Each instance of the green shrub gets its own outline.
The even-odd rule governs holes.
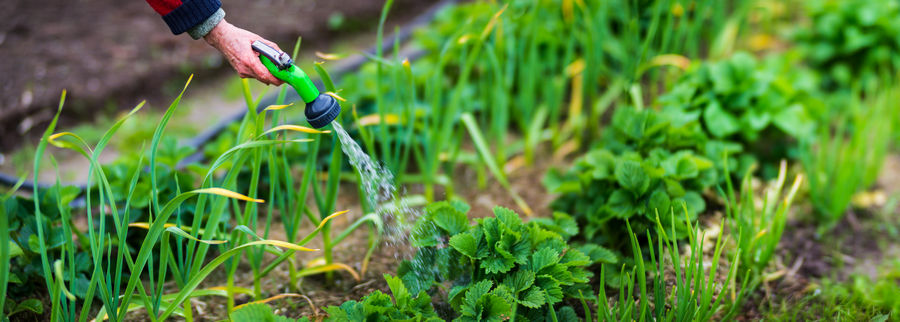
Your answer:
[[[809,65],[825,73],[824,85],[829,89],[871,83],[879,79],[879,73],[895,71],[900,65],[900,22],[897,18],[900,14],[900,3],[893,0],[816,0],[807,2],[807,14],[811,19],[811,25],[800,30],[795,37],[796,45],[803,50]]]
[[[568,245],[562,236],[534,222],[524,223],[514,211],[500,207],[494,208],[494,216],[476,220],[471,226],[466,215],[470,207],[462,202],[438,202],[428,206],[425,215],[416,223],[410,244],[419,250],[412,260],[403,262],[397,272],[412,293],[430,289],[450,283],[447,296],[458,321],[498,320],[514,316],[534,321],[558,319],[574,315],[570,308],[560,308],[565,299],[578,297],[578,290],[586,290],[588,281],[592,274],[585,269],[591,262],[590,257]]]

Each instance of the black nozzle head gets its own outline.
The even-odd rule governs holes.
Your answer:
[[[317,98],[306,104],[305,115],[310,125],[316,128],[321,128],[326,126],[332,122],[341,113],[341,108],[337,101],[333,97],[326,94],[320,94]]]

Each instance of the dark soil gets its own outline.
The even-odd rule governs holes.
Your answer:
[[[566,160],[555,160],[550,156],[535,156],[534,164],[526,165],[523,156],[512,157],[506,167],[509,180],[513,191],[523,199],[533,211],[532,217],[548,217],[552,215],[550,204],[555,197],[547,192],[542,181],[549,168],[554,167],[565,169]],[[470,167],[460,167],[455,174],[458,178],[455,186],[459,188],[458,196],[467,202],[471,207],[469,218],[479,218],[493,215],[493,207],[498,206],[504,207],[514,210],[525,218],[525,214],[514,201],[512,194],[496,181],[489,172],[485,173],[488,177],[487,185],[484,189],[478,188],[476,171]]]
[[[22,137],[34,138],[52,117],[63,89],[68,89],[67,103],[63,113],[63,124],[92,119],[97,112],[111,113],[121,108],[130,108],[146,98],[151,106],[166,106],[183,84],[187,74],[195,72],[195,81],[215,77],[231,68],[217,52],[202,41],[194,41],[186,34],[174,36],[159,16],[144,1],[58,0],[37,1],[19,0],[5,0],[0,7],[0,71],[4,78],[0,91],[0,150],[7,151],[22,142]],[[223,6],[228,21],[278,43],[291,44],[302,34],[304,49],[325,48],[333,38],[370,29],[376,24],[383,2],[362,0],[299,1],[276,0],[256,1],[227,1]],[[426,9],[435,0],[397,0],[387,30],[394,30],[391,25],[404,21]],[[344,15],[343,28],[335,30],[329,28],[329,18],[334,14]]]
[[[875,277],[874,267],[883,260],[890,251],[890,245],[900,242],[886,233],[874,210],[850,210],[831,231],[820,233],[815,222],[808,220],[793,220],[788,223],[778,247],[777,265],[782,276],[762,285],[753,297],[746,301],[741,320],[757,320],[765,317],[764,313],[767,307],[777,307],[781,305],[810,305],[807,296],[818,287],[817,280],[824,278],[832,279],[837,282],[846,282],[853,273],[863,273]]]

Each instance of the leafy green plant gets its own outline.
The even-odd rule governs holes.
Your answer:
[[[32,298],[33,299],[27,299],[17,303],[13,300],[9,299],[5,302],[5,306],[3,309],[3,316],[8,317],[23,312],[31,312],[39,315],[43,313],[43,304],[40,300]]]
[[[342,95],[354,104],[355,127],[346,127],[358,135],[369,153],[378,156],[401,182],[411,181],[423,183],[426,200],[434,201],[434,185],[443,185],[448,197],[453,197],[453,173],[459,163],[475,168],[480,186],[484,186],[488,173],[501,182],[505,181],[504,165],[513,158],[523,158],[526,164],[533,163],[540,142],[551,141],[554,148],[567,144],[581,145],[592,141],[604,113],[630,84],[644,74],[659,76],[646,61],[662,53],[700,53],[703,44],[726,25],[735,26],[747,1],[737,1],[733,7],[711,0],[625,1],[570,0],[537,1],[516,0],[499,2],[473,1],[449,7],[437,13],[431,25],[416,31],[411,44],[425,52],[412,63],[397,50],[390,56],[379,50],[359,72],[342,78]],[[476,154],[466,150],[466,131],[478,146]],[[380,23],[377,45],[392,39],[382,39]],[[382,23],[392,2],[388,1],[382,15]],[[528,207],[519,202],[523,212],[529,214]],[[483,129],[484,135],[476,134],[473,129]],[[604,39],[603,45],[598,45],[595,39]],[[394,39],[394,49],[401,45]]]
[[[404,261],[398,269],[398,275],[411,292],[430,290],[436,286],[450,285],[447,297],[459,321],[493,320],[504,319],[552,320],[564,300],[575,296],[578,290],[586,289],[591,273],[585,269],[591,262],[590,257],[568,245],[562,236],[544,228],[538,223],[523,223],[516,213],[506,208],[495,207],[493,217],[477,219],[475,225],[469,225],[467,216],[468,206],[460,201],[433,203],[427,207],[426,214],[415,224],[411,244],[419,249],[412,260]]]
[[[17,303],[15,299],[19,299],[19,295],[11,293],[8,283],[23,284],[23,280],[16,274],[12,274],[11,266],[20,274],[25,271],[23,268],[13,266],[10,260],[24,254],[18,242],[10,238],[10,233],[18,231],[21,227],[22,218],[14,218],[13,229],[10,229],[10,214],[15,214],[16,205],[19,201],[13,196],[26,178],[22,178],[18,183],[7,192],[0,196],[0,293],[5,295],[0,301],[0,320],[7,321],[9,317],[18,313],[29,311],[38,314],[42,314],[44,309],[40,300],[33,298],[22,299]]]
[[[12,300],[15,296],[31,290],[27,286],[41,280],[40,255],[41,251],[37,232],[39,224],[45,235],[45,250],[59,257],[65,245],[66,235],[60,224],[64,217],[71,221],[70,210],[66,209],[60,210],[56,207],[57,203],[67,203],[79,196],[80,190],[73,187],[52,191],[40,196],[39,206],[47,210],[44,219],[39,222],[34,215],[34,199],[20,196],[10,196],[4,203],[4,209],[7,227],[9,254],[9,278],[16,286],[11,288]],[[89,272],[89,254],[81,250],[74,256],[78,258],[78,274],[83,274]],[[79,275],[79,285],[83,285],[86,280],[83,276]],[[77,294],[84,295],[84,288],[79,288]]]
[[[549,191],[561,194],[552,204],[554,210],[572,214],[581,227],[582,238],[587,241],[603,244],[615,248],[621,248],[627,239],[618,228],[622,220],[629,220],[641,232],[653,228],[657,210],[664,213],[671,208],[679,209],[684,206],[688,207],[687,217],[676,216],[675,222],[670,223],[664,218],[665,228],[674,227],[669,233],[673,238],[681,238],[687,231],[687,221],[696,219],[697,215],[705,210],[706,204],[701,194],[707,188],[719,182],[715,163],[703,156],[702,148],[707,141],[696,124],[676,127],[651,110],[639,111],[628,108],[616,109],[613,121],[606,134],[603,148],[593,149],[577,160],[571,169],[563,175],[555,170],[549,171],[544,181]]]
[[[877,80],[894,77],[890,73],[900,65],[900,40],[896,36],[900,31],[900,23],[895,19],[900,13],[900,5],[896,1],[884,0],[814,0],[805,2],[807,15],[811,18],[809,26],[802,28],[795,34],[794,41],[803,52],[807,62],[813,67],[823,72],[825,76],[823,86],[831,90],[852,87],[877,85]]]
[[[394,298],[377,290],[363,298],[358,302],[353,300],[345,302],[338,307],[334,306],[326,308],[326,312],[329,314],[328,321],[420,321],[427,321],[431,322],[444,321],[437,316],[431,303],[431,298],[424,290],[413,296],[408,290],[400,278],[383,274]]]
[[[676,127],[698,121],[711,138],[741,142],[748,147],[756,147],[753,143],[762,141],[769,142],[768,146],[774,146],[785,143],[790,139],[807,139],[814,136],[817,122],[814,116],[821,112],[822,104],[815,99],[816,79],[809,71],[797,68],[795,59],[788,55],[774,55],[760,62],[750,54],[740,52],[724,60],[696,64],[673,85],[670,91],[658,99],[663,111]],[[779,160],[788,156],[788,151],[772,147],[766,147],[773,150],[757,150],[751,151],[767,160]]]

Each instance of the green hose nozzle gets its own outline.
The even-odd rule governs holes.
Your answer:
[[[260,59],[264,66],[276,77],[291,85],[306,104],[305,114],[310,124],[316,128],[321,128],[327,126],[340,114],[341,108],[337,101],[331,96],[324,94],[319,91],[306,73],[294,64],[290,57],[285,53],[277,50],[259,41],[255,41],[252,45],[253,49],[260,53]]]

